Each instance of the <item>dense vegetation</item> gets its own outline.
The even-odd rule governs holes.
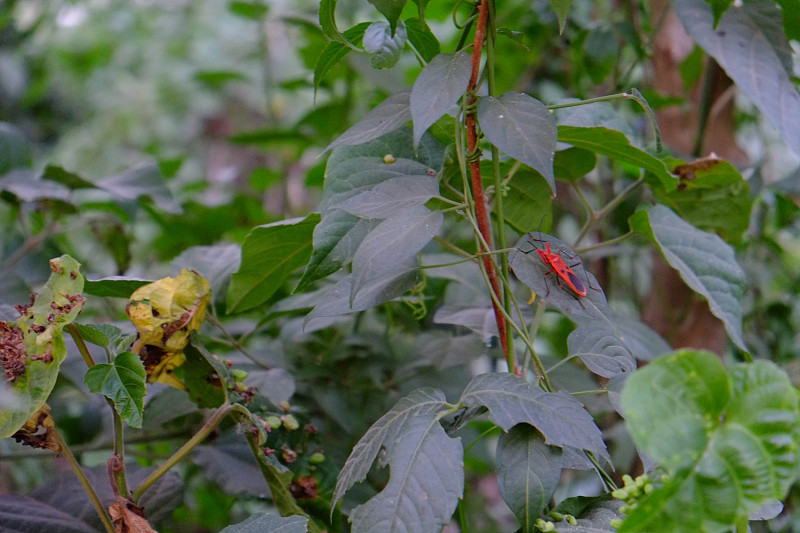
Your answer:
[[[7,0],[0,9],[0,346],[0,531],[105,532],[321,532],[555,531],[559,532],[800,532],[798,355],[800,138],[800,4],[796,1],[484,1],[374,0],[166,2]]]

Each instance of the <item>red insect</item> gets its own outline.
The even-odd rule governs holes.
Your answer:
[[[546,246],[546,250],[535,248],[542,261],[551,268],[544,276],[545,284],[547,288],[546,296],[549,295],[549,287],[547,284],[547,276],[553,273],[557,276],[556,280],[560,288],[563,288],[561,281],[563,280],[574,293],[582,297],[587,296],[587,288],[574,272],[572,268],[582,264],[581,261],[572,265],[567,264],[561,254],[563,254],[570,259],[575,259],[561,250],[555,253],[550,250],[550,243],[537,239],[541,242],[545,242]]]

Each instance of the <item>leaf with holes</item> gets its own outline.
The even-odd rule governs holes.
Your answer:
[[[630,217],[629,223],[632,230],[643,235],[654,243],[669,265],[677,270],[688,286],[708,300],[710,311],[723,322],[730,338],[741,349],[747,351],[742,335],[742,298],[746,283],[744,272],[736,260],[733,249],[718,236],[704,232],[687,223],[668,208],[662,205],[642,207]]]
[[[555,192],[555,182],[553,164],[556,145],[557,130],[555,120],[545,105],[525,93],[507,92],[499,98],[489,96],[481,98],[478,103],[477,116],[481,129],[491,143],[503,152],[536,170],[548,181],[553,192]]]
[[[131,352],[123,352],[114,359],[113,364],[101,363],[89,368],[84,378],[85,383],[91,392],[100,393],[113,401],[115,409],[123,420],[133,427],[137,428],[141,427],[143,410],[143,398],[146,393],[146,373],[142,362],[138,355]]]
[[[505,431],[509,431],[515,424],[526,423],[537,428],[544,435],[546,444],[556,446],[567,446],[591,451],[604,458],[608,456],[601,432],[581,403],[570,395],[565,393],[550,393],[532,385],[520,377],[513,374],[488,373],[480,375],[473,379],[463,392],[461,399],[462,404],[471,408],[482,406],[488,408],[490,419]]]
[[[442,53],[433,58],[423,69],[417,78],[413,86],[410,99],[410,106],[413,123],[414,134],[413,138],[414,146],[418,144],[423,134],[459,100],[468,87],[471,73],[471,63],[470,56],[464,52]]]

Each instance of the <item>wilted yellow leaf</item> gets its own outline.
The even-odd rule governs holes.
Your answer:
[[[191,332],[198,330],[205,316],[207,304],[210,298],[210,288],[207,280],[194,271],[183,269],[179,275],[173,278],[165,278],[141,287],[133,293],[126,308],[126,312],[139,333],[132,349],[142,358],[147,374],[149,382],[159,381],[178,388],[186,388],[181,381],[172,374],[173,370],[183,364],[185,360],[183,352]]]

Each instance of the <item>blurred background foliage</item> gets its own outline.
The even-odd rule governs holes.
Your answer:
[[[422,68],[408,48],[393,69],[375,70],[366,54],[351,53],[318,80],[313,73],[328,42],[318,24],[319,3],[309,0],[232,1],[228,0],[5,0],[0,6],[0,122],[5,123],[0,150],[0,276],[0,302],[6,315],[46,278],[48,259],[67,252],[81,261],[90,281],[115,275],[152,280],[191,266],[209,278],[216,297],[204,335],[207,348],[251,373],[248,383],[256,385],[276,404],[289,400],[302,425],[313,424],[296,446],[311,453],[323,450],[329,460],[318,466],[301,459],[291,467],[298,473],[316,472],[321,493],[330,494],[337,472],[357,438],[404,393],[427,383],[455,393],[476,372],[500,367],[497,347],[474,341],[481,337],[462,324],[453,338],[450,327],[433,324],[436,304],[474,299],[468,287],[481,285],[478,270],[428,278],[421,297],[432,311],[421,317],[415,307],[396,302],[353,316],[332,318],[312,331],[303,331],[303,317],[316,293],[289,296],[293,284],[280,288],[265,309],[225,317],[225,287],[238,262],[239,247],[254,226],[314,212],[320,197],[328,144],[383,99],[412,83]],[[680,62],[681,89],[669,95],[654,84],[655,35],[665,21],[653,16],[655,2],[574,0],[563,33],[547,0],[511,0],[498,10],[498,90],[526,91],[549,104],[568,98],[589,98],[639,87],[657,112],[672,105],[690,106],[692,89],[702,77],[702,55],[696,48]],[[753,218],[738,251],[751,283],[744,322],[747,340],[757,354],[783,363],[798,381],[800,254],[797,195],[800,191],[798,162],[746,101],[737,100],[732,114],[742,173],[748,178],[755,203]],[[264,485],[232,427],[226,427],[188,463],[179,465],[167,512],[155,523],[159,531],[217,531],[269,506]],[[103,465],[108,456],[108,422],[105,402],[83,388],[83,362],[69,356],[50,404],[59,427],[87,466]],[[169,455],[196,430],[202,413],[177,391],[155,386],[148,394],[144,429],[126,433],[134,443],[129,454],[142,467]],[[476,531],[512,531],[516,524],[491,481],[493,439],[485,439],[468,455],[469,486],[465,506]],[[27,493],[48,480],[70,478],[70,472],[6,440],[0,443],[0,492]],[[612,265],[599,258],[619,310],[640,309],[651,288],[650,257],[632,252]],[[425,16],[443,51],[454,51],[460,37],[451,20],[464,21],[468,8],[432,0]],[[616,105],[616,115],[605,118],[643,146],[653,146],[647,118],[634,106]],[[539,337],[543,354],[563,354],[571,323],[561,315],[547,315]],[[90,298],[82,320],[110,321],[125,328],[122,298]],[[340,30],[381,16],[362,0],[340,0],[336,14]],[[636,454],[618,421],[605,427],[616,463],[628,466]],[[588,177],[589,192],[602,200],[619,185],[606,167]],[[599,482],[587,473],[575,473],[555,499],[595,490]],[[795,491],[772,531],[799,531]],[[589,377],[565,364],[552,379],[581,384],[570,389],[596,387]],[[578,214],[577,202],[566,201],[558,209]],[[42,175],[58,176],[59,186],[40,183]],[[593,412],[596,419],[611,407],[599,401]],[[416,16],[416,4],[409,3],[402,19]],[[561,228],[566,234],[577,230],[565,216]],[[357,489],[370,493],[381,479]],[[622,234],[628,222],[612,220]],[[474,423],[474,437],[487,428]],[[444,364],[443,354],[459,354]]]

